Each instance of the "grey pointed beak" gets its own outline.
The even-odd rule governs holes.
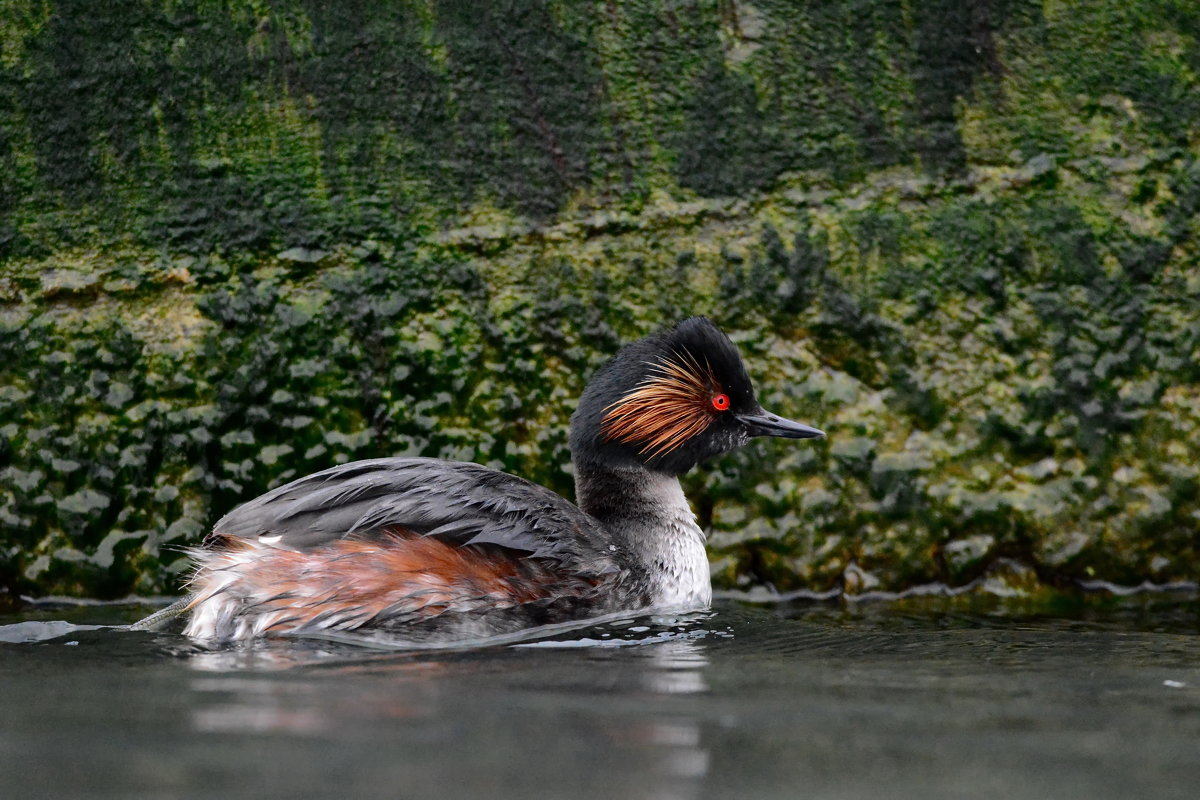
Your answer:
[[[755,414],[739,414],[736,418],[744,425],[751,436],[767,436],[798,439],[819,438],[826,436],[824,432],[804,424],[783,418],[760,408]]]

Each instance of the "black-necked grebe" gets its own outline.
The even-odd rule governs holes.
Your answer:
[[[570,440],[578,507],[537,484],[478,465],[423,458],[385,458],[348,463],[293,481],[244,504],[220,520],[194,555],[193,594],[178,607],[191,612],[185,634],[221,642],[263,636],[376,630],[473,637],[622,611],[690,611],[706,608],[712,597],[704,537],[676,478],[704,460],[737,447],[756,435],[811,439],[824,433],[762,410],[734,344],[708,319],[697,317],[625,347],[591,379],[571,420]]]

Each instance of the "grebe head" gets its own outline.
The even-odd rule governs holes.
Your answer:
[[[673,475],[683,474],[699,462],[743,445],[753,436],[808,438],[825,436],[821,430],[768,413],[759,405],[742,359],[732,341],[707,318],[693,317],[662,333],[629,344],[595,374],[585,390],[571,422],[571,450],[576,466],[644,467]]]

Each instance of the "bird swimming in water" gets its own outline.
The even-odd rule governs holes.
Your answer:
[[[824,436],[820,430],[766,412],[757,401],[747,371],[733,343],[708,318],[696,317],[624,347],[592,377],[571,420],[570,441],[578,506],[530,481],[478,465],[425,458],[384,458],[351,462],[290,482],[244,504],[217,522],[201,547],[190,552],[195,564],[189,595],[169,610],[190,614],[185,634],[220,643],[263,636],[381,633],[407,637],[473,638],[624,611],[686,612],[707,608],[712,597],[704,535],[682,492],[678,478],[699,463],[763,435],[799,439]]]

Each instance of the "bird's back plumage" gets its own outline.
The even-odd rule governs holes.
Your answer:
[[[616,568],[614,541],[604,526],[556,493],[522,478],[473,463],[444,461],[430,458],[380,458],[341,465],[292,481],[240,506],[217,522],[209,539],[224,537],[247,539],[266,537],[273,546],[301,551],[348,537],[365,537],[396,527],[458,545],[490,544],[552,560],[566,568],[601,574]]]
[[[296,633],[405,625],[486,610],[525,607],[529,617],[548,622],[578,615],[580,598],[592,598],[602,586],[608,591],[629,572],[622,549],[603,525],[558,495],[529,481],[475,464],[420,458],[386,458],[349,463],[298,479],[246,503],[218,521],[202,549],[192,554],[199,565],[191,582],[197,598],[187,633],[206,639],[236,639],[266,633]]]

